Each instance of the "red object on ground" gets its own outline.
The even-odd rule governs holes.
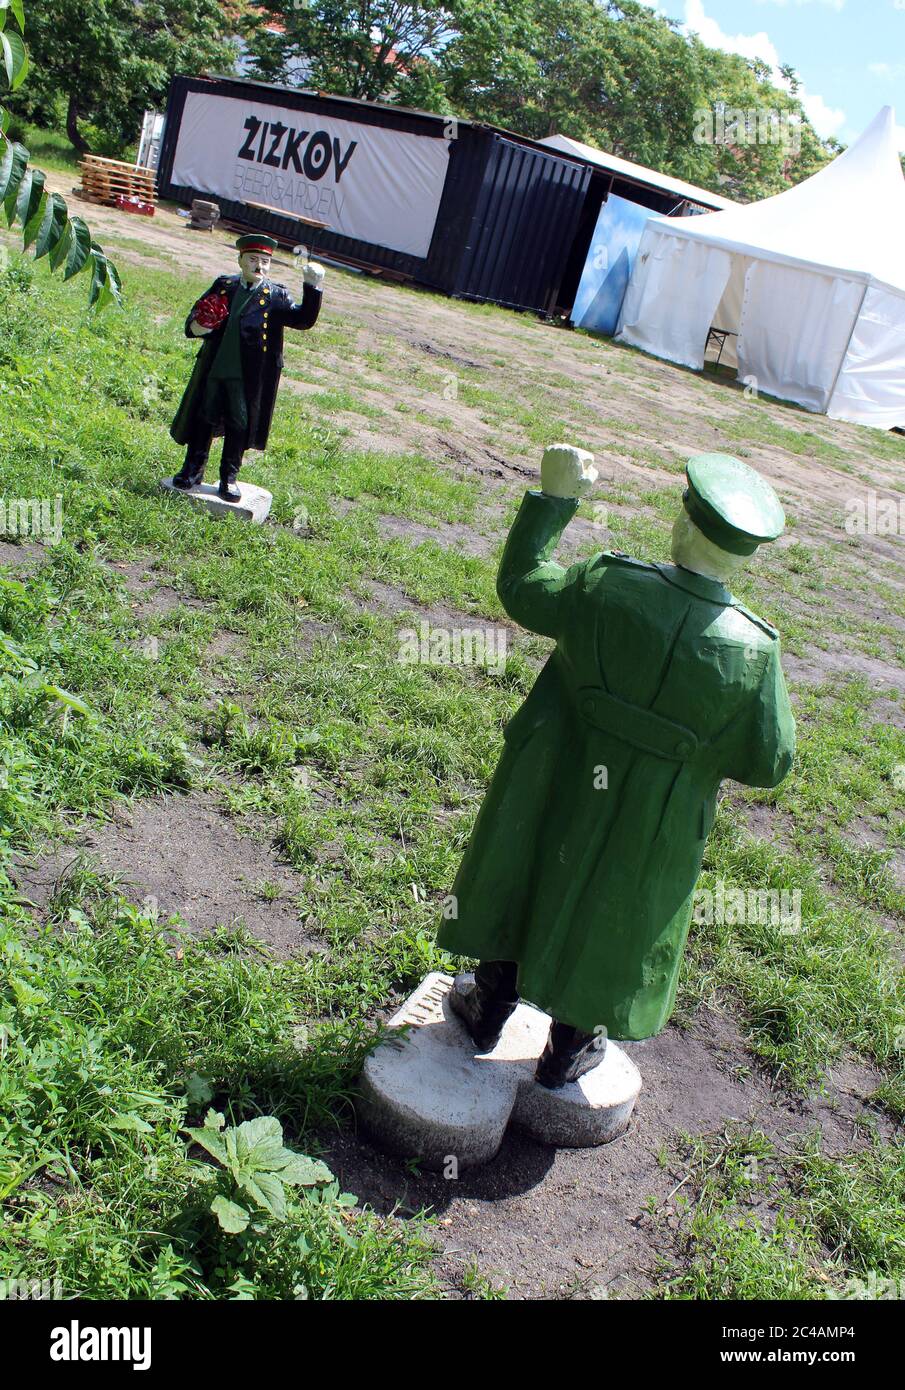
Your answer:
[[[212,294],[207,295],[200,300],[194,315],[194,319],[200,326],[213,329],[218,328],[226,319],[229,309],[227,297],[223,294]]]
[[[136,197],[118,193],[115,198],[115,205],[121,210],[147,216],[153,216],[155,212],[154,204],[146,202]]]

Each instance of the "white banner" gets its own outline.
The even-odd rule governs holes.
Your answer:
[[[445,182],[449,155],[449,141],[232,97],[190,91],[186,98],[171,175],[172,183],[241,202],[257,202],[327,223],[328,230],[422,258],[428,251]]]

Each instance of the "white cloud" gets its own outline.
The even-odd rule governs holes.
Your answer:
[[[844,8],[846,0],[758,0],[758,3],[772,3],[784,8],[791,4],[798,6],[814,3],[823,4],[838,12]]]
[[[905,62],[899,62],[892,64],[885,62],[877,62],[868,65],[868,71],[872,74],[881,78],[893,80],[898,80],[905,77]]]
[[[781,74],[779,53],[766,31],[750,34],[727,35],[717,21],[706,14],[702,0],[685,0],[684,31],[697,33],[702,42],[708,46],[729,53],[737,54],[749,60],[759,59],[770,66],[774,83],[778,86],[789,88]],[[808,117],[822,139],[837,134],[846,122],[845,110],[831,107],[820,95],[808,93],[801,84],[797,94]],[[833,0],[817,0],[823,3],[833,3]],[[841,8],[841,4],[834,4],[834,8]]]
[[[819,135],[824,139],[837,135],[846,122],[846,114],[844,110],[830,107],[819,94],[810,94],[802,85],[797,94],[812,125]]]

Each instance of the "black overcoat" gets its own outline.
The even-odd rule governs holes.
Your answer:
[[[318,317],[322,299],[322,291],[306,285],[301,303],[294,302],[285,286],[265,278],[240,315],[240,353],[248,416],[247,448],[262,450],[266,447],[283,364],[283,327],[302,329],[312,328]],[[192,374],[170,429],[171,436],[178,444],[188,445],[209,371],[225,332],[225,321],[222,327],[203,336]],[[230,305],[239,283],[240,275],[220,276],[205,294],[225,293]],[[193,305],[185,323],[185,336],[194,338],[190,326],[200,300]],[[225,432],[223,419],[219,418],[214,424],[213,435],[218,436]]]

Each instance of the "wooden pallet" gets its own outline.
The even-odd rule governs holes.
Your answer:
[[[79,163],[82,181],[78,194],[86,201],[113,207],[117,194],[137,198],[146,203],[156,204],[156,171],[148,168],[137,167],[126,162],[87,154]]]

